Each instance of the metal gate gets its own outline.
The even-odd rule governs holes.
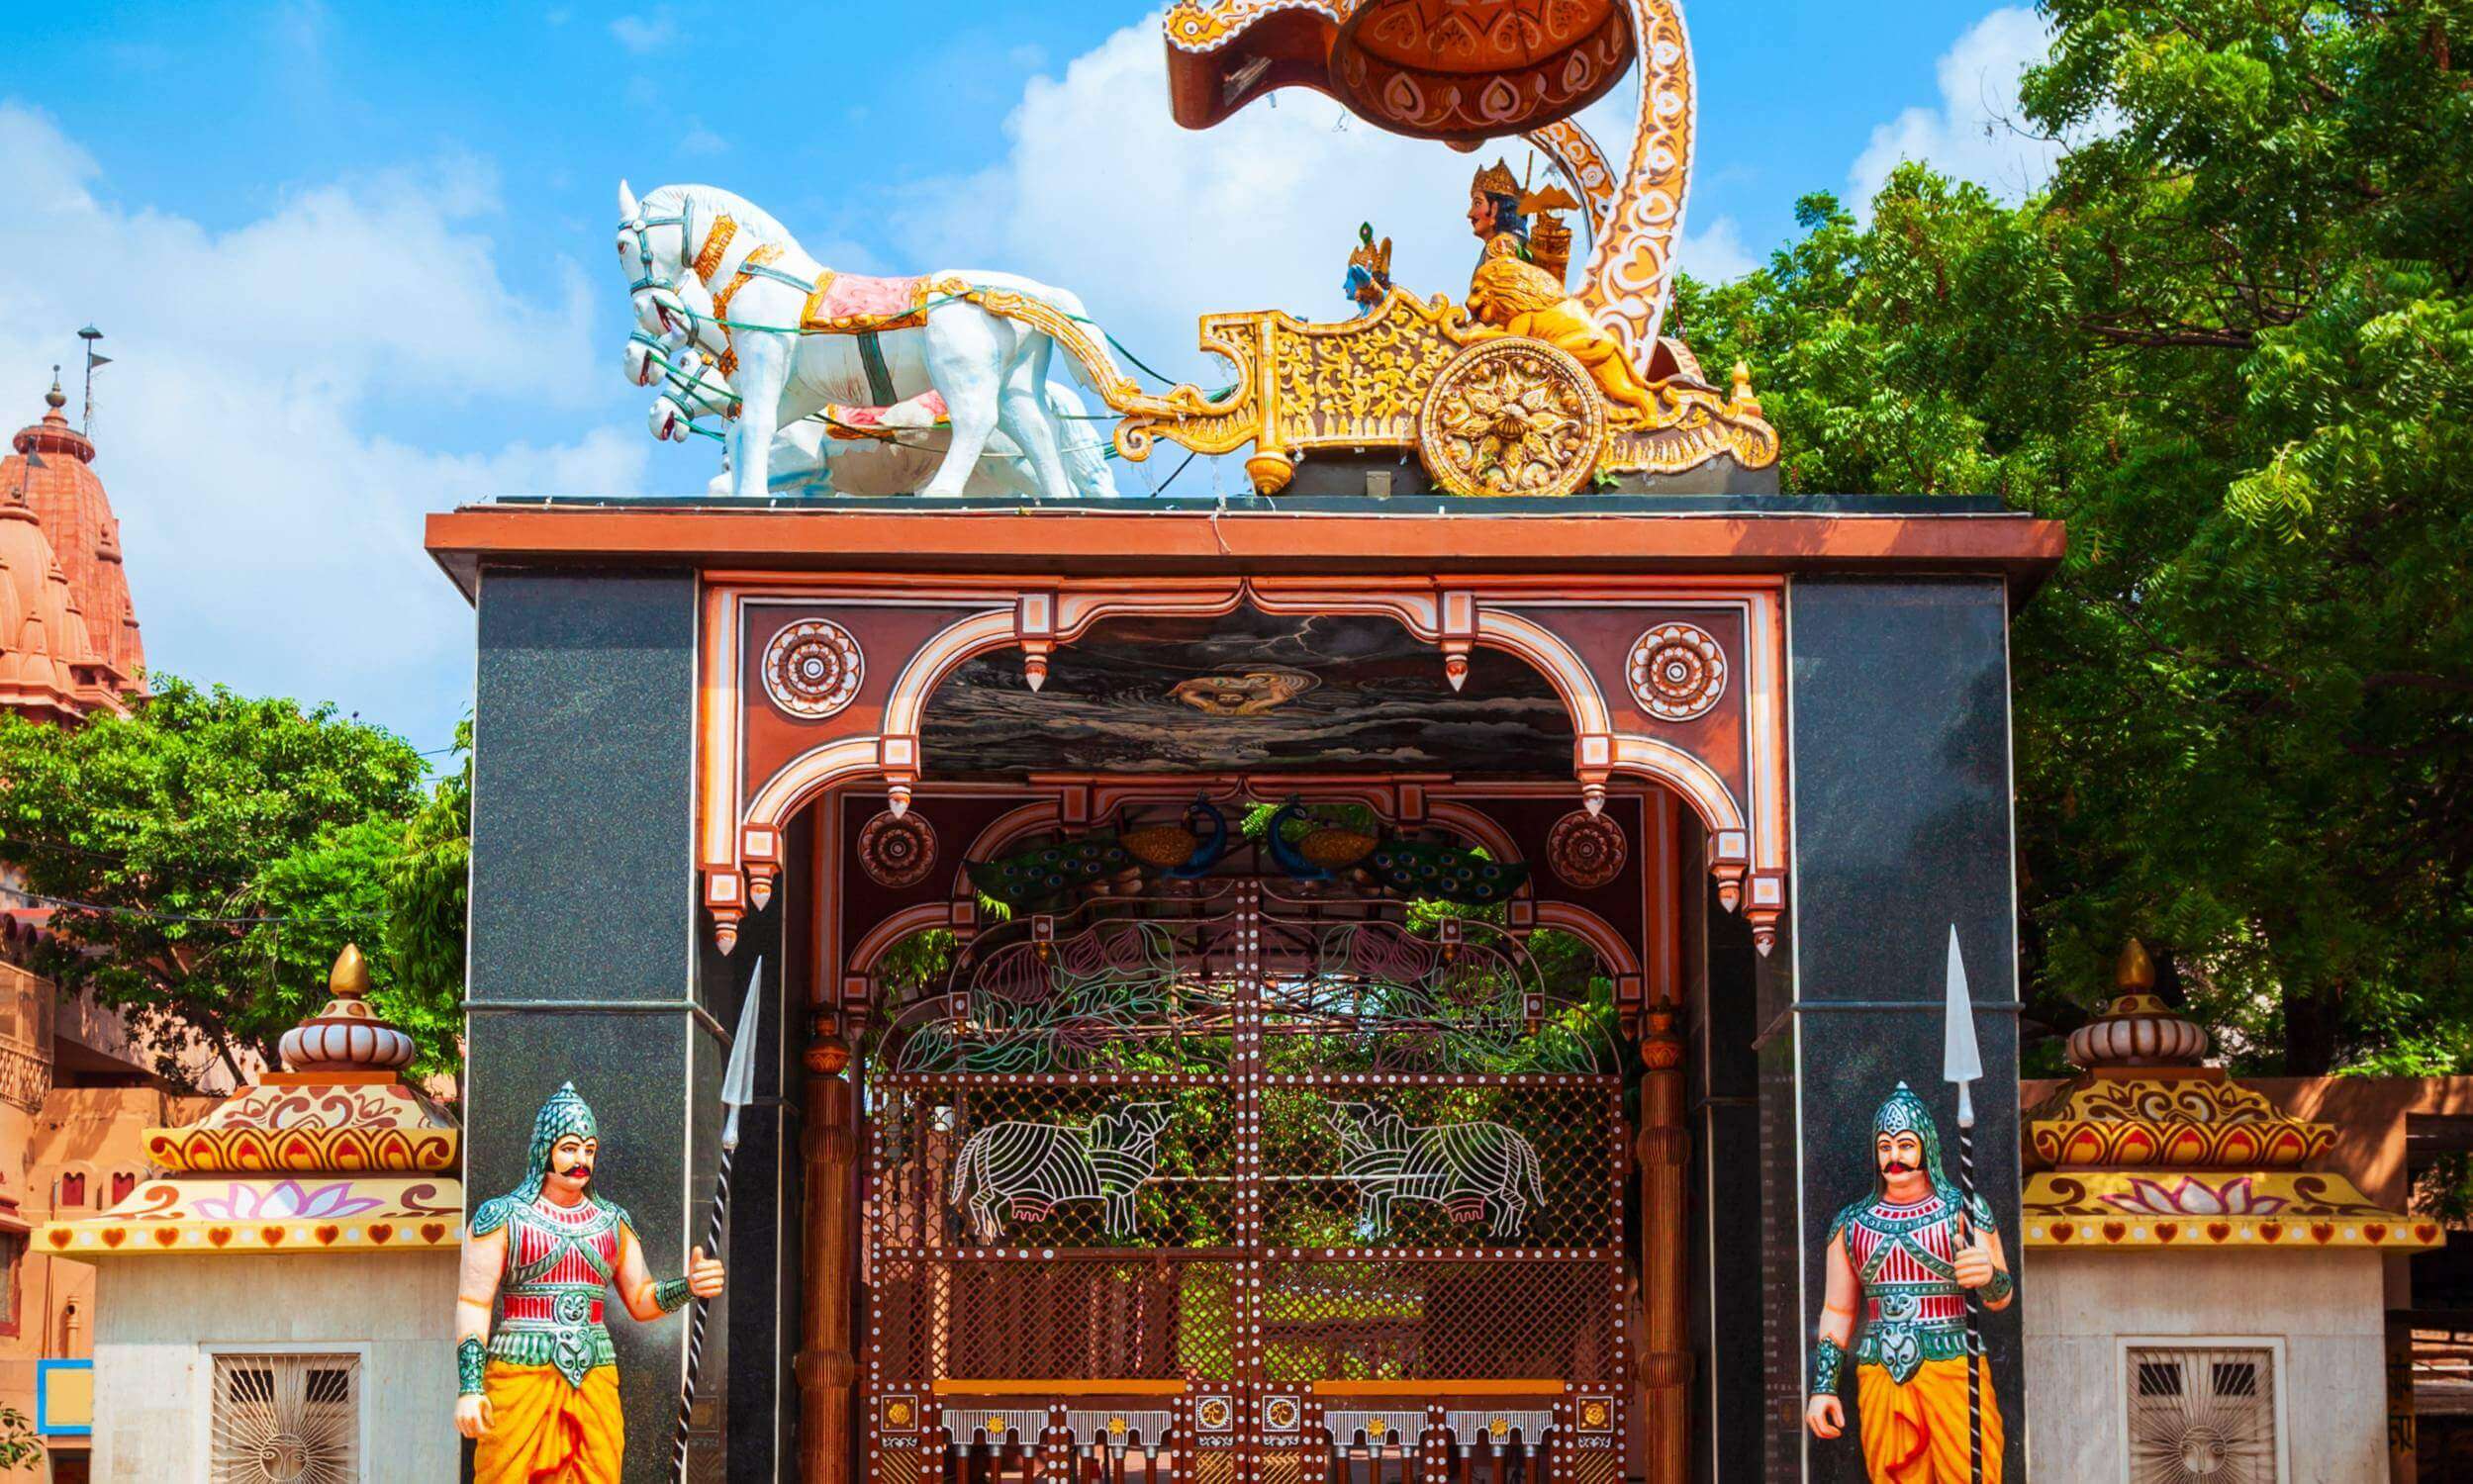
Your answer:
[[[1017,919],[969,943],[945,991],[902,1008],[869,1063],[864,1452],[871,1484],[993,1484],[1008,1476],[1167,1484],[1611,1484],[1621,1476],[1626,1362],[1622,1188],[1627,1132],[1614,1009],[1601,981],[1568,974],[1556,987],[1512,933],[1470,919],[1406,922],[1396,902],[1273,899],[1252,879],[1199,882],[1183,899],[1096,902],[1066,917]]]

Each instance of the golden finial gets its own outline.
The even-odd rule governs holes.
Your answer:
[[[2116,991],[2121,994],[2143,993],[2151,990],[2155,980],[2154,965],[2140,939],[2132,937],[2127,939],[2116,965],[2115,981]]]
[[[1757,417],[1762,416],[1762,407],[1753,390],[1748,360],[1739,359],[1733,368],[1732,387],[1729,409],[1738,415]]]
[[[328,981],[329,992],[338,999],[358,1000],[365,996],[369,987],[369,974],[364,957],[356,944],[347,943],[334,961]]]

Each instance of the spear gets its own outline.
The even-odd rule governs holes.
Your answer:
[[[753,1100],[755,1054],[761,1001],[761,957],[756,961],[738,1019],[721,1089],[725,1109],[715,1189],[703,1250],[709,1255],[717,1255],[723,1239],[732,1163],[739,1137],[740,1109]],[[693,1407],[700,1380],[704,1338],[712,1300],[701,1296],[693,1302],[686,1366],[678,1410],[674,1444],[673,1477],[677,1484],[686,1482]]]
[[[1972,1083],[1983,1075],[1971,1002],[1955,924],[1951,924],[1947,969],[1944,1079],[1956,1084],[1961,1196],[1958,1231],[1962,1245],[1973,1244],[1971,1214],[1975,1199]],[[1967,1397],[1970,1434],[1970,1484],[1982,1484],[1984,1463],[1980,1388],[1982,1346],[1974,1295],[1964,1293]]]

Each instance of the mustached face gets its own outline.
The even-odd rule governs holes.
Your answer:
[[[579,1193],[589,1185],[599,1154],[598,1140],[587,1136],[569,1135],[560,1139],[551,1149],[545,1182],[551,1189]]]
[[[1881,1174],[1892,1179],[1917,1174],[1923,1167],[1923,1150],[1920,1135],[1911,1131],[1878,1134],[1875,1139],[1875,1161]]]

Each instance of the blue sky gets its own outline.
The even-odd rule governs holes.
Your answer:
[[[867,271],[1014,268],[1075,289],[1120,338],[1162,369],[1208,376],[1191,343],[1196,313],[1268,306],[1335,316],[1337,273],[1361,218],[1398,240],[1397,276],[1428,293],[1465,274],[1465,156],[1377,135],[1324,99],[1295,92],[1203,136],[1167,123],[1153,12],[1137,4],[911,4],[660,8],[152,5],[12,7],[0,94],[0,417],[31,421],[53,361],[74,362],[79,324],[107,330],[96,430],[151,660],[160,670],[339,704],[433,748],[470,703],[470,615],[419,549],[420,513],[503,492],[694,492],[715,471],[714,444],[656,445],[643,426],[648,395],[618,375],[626,309],[612,247],[616,182],[706,181],[758,200],[827,264]],[[2012,194],[2034,183],[2048,153],[1998,129],[2019,66],[2041,49],[2042,29],[2028,12],[1939,0],[1889,7],[1703,4],[1688,8],[1699,81],[1700,142],[1686,228],[1685,265],[1707,276],[1737,273],[1787,238],[1795,197],[1818,188],[1855,196],[1901,156],[1926,156]],[[1592,112],[1609,146],[1626,137],[1620,97]]]

